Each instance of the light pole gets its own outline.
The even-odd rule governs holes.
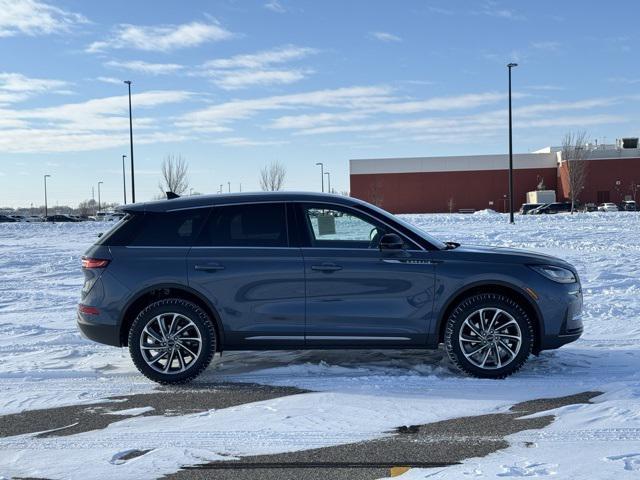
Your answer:
[[[51,177],[51,175],[47,174],[45,174],[44,177],[44,188],[45,208],[45,221],[47,221],[48,216],[47,197],[47,178]]]
[[[100,181],[98,183],[98,211],[102,210],[101,209],[101,189],[100,187],[102,183],[104,182]]]
[[[507,65],[508,69],[508,88],[509,118],[509,221],[512,225],[514,221],[513,187],[513,159],[512,136],[512,83],[511,78],[512,68],[517,67],[518,63],[510,63]]]
[[[322,162],[315,163],[317,167],[319,165],[321,169],[321,191],[324,192],[324,166]]]
[[[130,128],[130,149],[131,171],[131,180],[132,190],[131,195],[132,199],[132,203],[135,203],[135,191],[134,168],[133,141],[132,124],[132,118],[131,95],[131,80],[127,80],[123,82],[128,85],[129,112]]]
[[[231,183],[232,182],[228,181],[228,193],[231,193]]]
[[[223,184],[220,184],[219,189],[219,193],[222,194],[223,192]]]
[[[330,193],[331,193],[330,173],[331,172],[324,172],[325,175],[327,175],[327,187],[328,185],[327,192]]]
[[[128,155],[122,155],[122,164],[123,184],[123,198],[125,206],[127,202],[126,197],[126,183],[125,164],[125,160],[127,156]]]

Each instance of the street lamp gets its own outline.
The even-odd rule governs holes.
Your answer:
[[[509,118],[509,212],[510,218],[509,223],[514,224],[514,215],[513,192],[513,159],[512,136],[512,83],[511,79],[512,77],[511,73],[512,68],[517,67],[518,63],[510,63],[507,65],[508,69],[508,88]]]
[[[228,181],[228,193],[231,193],[231,183],[232,182]]]
[[[123,82],[128,85],[129,112],[130,128],[130,149],[131,171],[131,180],[132,190],[131,194],[132,198],[132,203],[135,203],[135,191],[134,168],[133,141],[132,124],[132,118],[131,95],[131,80],[127,80]]]
[[[47,221],[48,216],[47,197],[47,178],[51,177],[51,175],[47,174],[45,174],[44,177],[44,187],[45,207],[45,221]]]
[[[324,192],[324,166],[322,162],[319,162],[314,165],[318,166],[318,164],[321,168],[321,191]]]
[[[219,189],[219,193],[222,194],[223,192],[223,184],[220,184]]]
[[[126,184],[125,165],[125,160],[127,156],[128,155],[122,155],[122,164],[123,184],[123,195],[124,203],[122,204],[126,205],[127,202],[126,197]]]
[[[330,173],[331,172],[324,172],[325,175],[327,175],[327,183],[328,187],[327,192],[330,193],[331,193]]]
[[[100,187],[102,183],[104,182],[100,181],[98,183],[98,211],[102,210],[101,209],[101,191]]]

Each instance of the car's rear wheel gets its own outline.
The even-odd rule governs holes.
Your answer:
[[[150,304],[138,314],[129,331],[128,343],[131,356],[137,368],[148,378],[159,383],[168,384],[185,383],[196,377],[210,364],[216,349],[216,334],[212,321],[204,310],[194,303],[181,299],[163,299]]]
[[[444,338],[445,348],[451,361],[462,371],[470,375],[482,378],[505,378],[520,369],[531,353],[533,345],[533,330],[530,318],[520,304],[507,296],[500,294],[484,293],[468,297],[459,303],[448,318]]]

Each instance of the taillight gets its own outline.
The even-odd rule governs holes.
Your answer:
[[[82,268],[89,269],[99,268],[103,268],[107,267],[111,260],[83,257],[82,260]]]
[[[78,307],[79,312],[82,313],[92,315],[99,315],[99,312],[100,313],[98,308],[81,304],[79,304]]]

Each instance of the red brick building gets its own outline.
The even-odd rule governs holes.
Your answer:
[[[351,195],[382,207],[394,213],[421,213],[458,211],[462,209],[482,210],[488,207],[500,212],[508,209],[508,155],[495,155],[367,159],[350,160],[350,187]],[[588,146],[587,159],[587,181],[578,199],[583,203],[619,202],[627,198],[633,199],[637,190],[640,201],[640,152],[637,148],[624,148],[613,145]],[[534,153],[514,154],[514,206],[517,210],[526,200],[526,193],[534,190],[542,182],[547,190],[555,190],[558,201],[568,199],[569,191],[566,176],[566,167],[562,161],[560,147],[549,147]]]

